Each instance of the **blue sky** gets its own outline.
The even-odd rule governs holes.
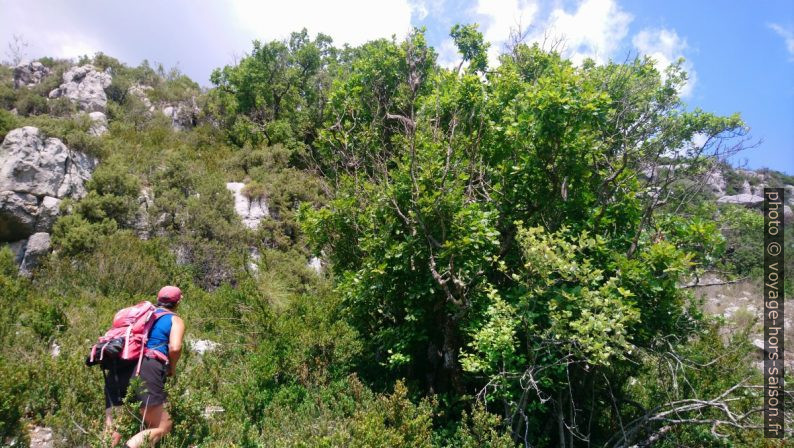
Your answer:
[[[71,57],[102,51],[134,65],[144,59],[178,67],[204,86],[212,69],[232,62],[249,51],[252,39],[279,39],[305,26],[312,33],[320,31],[331,35],[337,43],[359,44],[378,37],[406,34],[412,26],[426,26],[430,43],[436,47],[442,63],[452,65],[458,57],[447,35],[452,24],[477,22],[487,39],[492,42],[493,59],[514,29],[520,29],[528,41],[563,39],[566,56],[577,62],[588,56],[602,62],[640,53],[651,55],[662,65],[684,56],[691,80],[682,93],[687,105],[722,114],[740,112],[751,129],[752,138],[764,140],[758,147],[746,151],[733,161],[753,168],[768,167],[794,174],[794,2],[790,0],[741,1],[549,0],[385,0],[285,1],[233,0],[225,2],[198,0],[111,2],[96,0],[71,1],[0,0],[0,51],[4,51],[13,34],[20,35],[29,44],[26,50],[30,59],[44,55]]]

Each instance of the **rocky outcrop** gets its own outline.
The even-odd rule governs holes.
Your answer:
[[[51,246],[51,241],[50,234],[45,232],[39,232],[33,234],[28,240],[25,249],[25,253],[20,266],[20,273],[23,275],[29,276],[34,268],[38,265],[41,259],[49,253]]]
[[[99,136],[104,135],[108,130],[108,124],[106,115],[102,112],[92,112],[88,114],[92,124],[88,131],[90,135]]]
[[[10,131],[0,147],[0,242],[10,242],[20,266],[20,272],[27,275],[50,248],[50,231],[59,212],[61,200],[66,197],[79,198],[85,195],[85,182],[89,179],[96,165],[96,159],[81,152],[69,150],[58,138],[48,138],[36,127],[25,127]]]
[[[50,74],[50,69],[37,61],[32,62],[25,62],[21,63],[14,68],[13,76],[15,88],[26,87],[32,87],[39,84],[43,78]]]
[[[158,110],[171,120],[173,129],[179,131],[193,128],[197,122],[200,110],[196,103],[195,98],[192,98],[188,101],[180,101],[175,103],[163,102],[158,102],[156,106],[149,98],[147,92],[153,89],[152,87],[143,85],[134,85],[128,89],[128,94],[136,98],[151,114]]]
[[[269,213],[267,205],[264,198],[251,199],[244,195],[243,191],[245,184],[238,182],[231,182],[226,184],[227,189],[233,193],[234,199],[235,211],[241,218],[244,225],[249,228],[256,229],[263,218],[269,217]]]
[[[132,222],[132,227],[139,238],[144,239],[148,239],[151,235],[151,231],[152,231],[149,219],[149,210],[154,204],[153,196],[150,188],[143,188],[138,198],[138,209],[136,212]]]
[[[49,196],[57,198],[70,197],[82,197],[85,193],[84,183],[89,179],[96,164],[96,159],[81,152],[69,150],[58,138],[46,138],[38,128],[28,126],[10,131],[0,147],[0,191],[11,191],[31,194],[40,197]]]
[[[748,193],[741,193],[743,194],[723,196],[717,199],[717,203],[724,204],[734,204],[741,205],[749,207],[756,207],[762,205],[764,201],[763,197]]]
[[[167,105],[162,109],[162,113],[171,119],[173,128],[178,131],[190,129],[196,125],[199,112],[198,108],[194,101],[189,102],[181,102],[174,105]]]
[[[707,174],[705,179],[706,185],[715,196],[719,197],[724,196],[727,185],[722,172],[718,168],[713,170]]]
[[[107,96],[104,89],[110,86],[112,78],[109,73],[97,71],[93,65],[84,65],[77,67],[73,67],[63,74],[63,84],[49,93],[49,99],[64,97],[77,104],[80,109],[86,112],[105,112],[107,105]]]
[[[147,95],[147,91],[152,90],[152,87],[144,85],[133,85],[128,89],[127,93],[135,98],[143,104],[145,108],[151,112],[154,112],[155,109]]]
[[[12,191],[0,191],[0,241],[10,242],[25,239],[35,231],[38,214],[38,200],[36,196],[28,193],[20,193]]]

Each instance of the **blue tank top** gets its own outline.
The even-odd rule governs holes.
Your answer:
[[[146,345],[147,348],[159,351],[167,356],[168,354],[168,348],[173,314],[166,314],[166,315],[159,317],[155,322],[150,331]],[[159,309],[154,313],[159,314],[164,313],[164,310]]]

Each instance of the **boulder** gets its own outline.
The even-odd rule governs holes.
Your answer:
[[[15,88],[26,87],[32,87],[40,83],[44,77],[50,74],[50,69],[37,61],[32,62],[24,62],[14,67],[13,75]]]
[[[97,71],[95,67],[91,65],[85,65],[77,67],[73,67],[63,74],[63,82],[60,86],[49,93],[49,98],[54,98],[65,97],[76,103],[81,110],[88,112],[105,112],[107,105],[107,96],[104,89],[110,86],[112,79],[110,73]]]
[[[10,131],[0,147],[0,191],[24,192],[38,196],[49,196],[57,198],[70,197],[78,198],[85,195],[84,183],[89,179],[97,163],[96,159],[81,152],[69,150],[58,138],[46,138],[37,128],[28,126]]]
[[[250,199],[241,192],[246,185],[239,182],[231,182],[226,184],[227,189],[233,193],[235,210],[242,220],[244,225],[249,228],[253,229],[257,227],[263,218],[270,217],[269,212],[264,198]]]
[[[61,199],[56,198],[49,196],[45,196],[41,201],[38,208],[36,225],[34,230],[37,232],[49,232],[51,229],[60,211]]]
[[[38,199],[34,195],[22,192],[6,191],[0,191],[0,241],[10,242],[25,239],[35,231],[38,212]]]
[[[20,266],[20,274],[27,276],[31,274],[33,268],[38,266],[40,259],[47,255],[49,253],[51,246],[51,239],[49,233],[39,232],[32,235],[28,240],[25,251],[24,257]]]
[[[752,194],[746,193],[741,193],[743,194],[723,196],[718,199],[716,203],[723,203],[736,204],[751,207],[755,207],[763,204],[764,200],[763,196],[757,196]]]
[[[100,136],[104,134],[108,131],[108,124],[106,115],[102,112],[89,112],[89,117],[93,123],[89,129],[89,134],[96,136]]]
[[[794,185],[787,185],[784,187],[784,191],[785,203],[791,206],[794,206]]]

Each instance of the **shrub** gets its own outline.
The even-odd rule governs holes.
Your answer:
[[[18,117],[11,113],[5,110],[0,109],[0,142],[4,139],[6,134],[10,131],[19,127],[20,125]]]
[[[91,253],[98,245],[102,237],[106,236],[115,232],[118,227],[116,222],[111,219],[104,219],[99,222],[91,222],[79,215],[71,214],[59,218],[54,225],[52,235],[53,245],[57,250],[62,251],[63,255],[71,256],[83,253]]]
[[[244,196],[253,201],[263,199],[266,195],[266,189],[264,185],[256,181],[252,181],[245,185],[241,192]]]

